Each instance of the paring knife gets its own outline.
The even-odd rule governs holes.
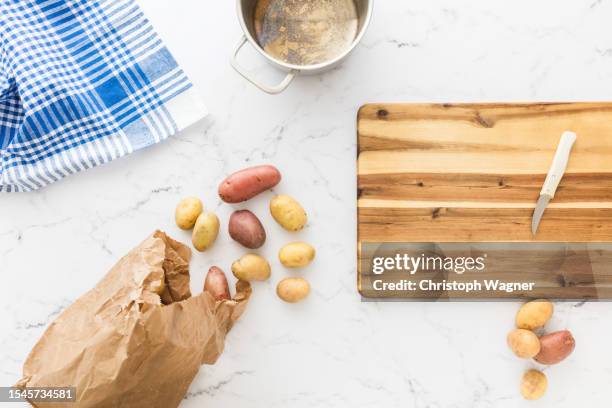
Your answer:
[[[567,167],[570,153],[577,137],[574,132],[566,131],[562,135],[552,163],[547,175],[536,206],[533,214],[532,223],[532,235],[536,234],[540,221],[548,204],[553,197]]]

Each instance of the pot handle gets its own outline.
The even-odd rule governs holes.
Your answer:
[[[244,34],[236,47],[230,59],[230,62],[232,66],[240,75],[263,91],[269,94],[276,94],[280,93],[286,89],[299,71],[294,69],[289,72],[279,85],[269,86],[258,82],[237,62],[237,56],[242,48],[248,41]]]

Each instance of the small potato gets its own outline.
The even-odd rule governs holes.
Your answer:
[[[541,398],[545,394],[547,387],[548,383],[546,375],[542,372],[534,369],[531,369],[524,373],[521,383],[520,389],[522,394],[525,399],[530,400],[535,400]]]
[[[263,226],[258,218],[250,210],[242,210],[233,212],[230,218],[228,227],[231,238],[247,248],[252,249],[260,248],[266,242],[266,233]]]
[[[307,216],[301,205],[295,200],[289,196],[285,195],[277,195],[270,201],[270,210],[273,217],[282,227],[289,231],[298,231],[302,229],[307,222]]]
[[[281,181],[281,174],[277,168],[271,165],[262,165],[244,169],[234,173],[229,176],[219,185],[218,192],[221,199],[228,203],[237,203],[246,201],[265,191],[274,187]]]
[[[279,260],[285,267],[292,268],[297,268],[306,266],[315,258],[315,249],[307,243],[301,242],[295,242],[286,245],[279,250]]]
[[[161,296],[161,295],[164,291],[166,288],[165,280],[165,276],[163,273],[162,276],[158,279],[149,282],[149,288],[155,293]]]
[[[531,358],[537,355],[540,350],[540,342],[536,334],[528,330],[522,329],[516,329],[508,334],[507,339],[508,346],[517,357],[522,358]]]
[[[192,235],[192,241],[194,248],[200,251],[205,251],[214,243],[218,235],[219,229],[219,219],[214,213],[205,211],[197,218]]]
[[[301,278],[285,278],[278,283],[277,288],[277,295],[284,301],[290,303],[295,303],[300,301],[307,297],[310,291],[310,285],[305,279]]]
[[[533,330],[544,326],[551,317],[553,312],[553,304],[546,300],[535,300],[523,304],[516,315],[516,326],[522,329]]]
[[[556,364],[563,360],[571,354],[575,347],[575,341],[571,333],[567,330],[563,330],[544,335],[540,337],[541,350],[534,358],[538,363],[549,365]]]
[[[234,276],[240,280],[249,281],[263,281],[269,279],[271,272],[270,264],[262,257],[258,255],[250,253],[243,256],[232,264],[231,268]]]
[[[231,299],[231,297],[228,282],[225,273],[219,268],[213,265],[209,270],[206,276],[204,286],[204,290],[212,295],[215,300],[227,300]]]
[[[178,204],[175,210],[175,220],[178,227],[182,229],[187,230],[193,228],[199,215],[203,212],[203,205],[200,199],[193,197],[186,197],[181,200]]]

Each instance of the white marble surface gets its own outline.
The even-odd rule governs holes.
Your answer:
[[[226,352],[215,366],[204,366],[181,407],[521,407],[605,407],[612,401],[611,303],[559,304],[551,328],[572,328],[579,347],[564,364],[546,369],[551,385],[545,399],[527,404],[518,396],[520,374],[530,363],[513,358],[505,344],[505,335],[512,326],[517,303],[362,303],[356,291],[355,230],[355,118],[358,107],[365,102],[400,101],[406,102],[608,100],[612,97],[612,0],[515,0],[377,0],[371,29],[350,59],[336,70],[317,77],[298,78],[284,94],[274,97],[263,94],[234,73],[228,63],[230,51],[241,35],[232,1],[183,0],[176,2],[141,0],[143,7],[198,88],[211,113],[209,119],[162,144],[107,165],[70,178],[35,194],[0,196],[0,272],[2,276],[0,303],[0,385],[11,385],[19,378],[23,360],[46,326],[59,312],[95,283],[115,261],[157,227],[184,241],[189,237],[173,225],[173,208],[181,195],[198,195],[226,221],[232,208],[221,204],[215,192],[218,182],[226,173],[250,164],[271,162],[281,168],[285,177],[278,190],[298,197],[310,213],[312,221],[300,238],[317,244],[319,258],[303,272],[315,290],[306,303],[283,305],[274,295],[275,282],[289,274],[273,262],[273,280],[257,285],[250,309],[228,337]],[[193,290],[199,290],[208,264],[226,266],[243,251],[224,234],[210,253],[196,254],[193,264]],[[290,237],[272,222],[266,209],[268,194],[247,205],[264,219],[270,238],[262,252],[274,260],[277,248]],[[280,78],[254,52],[245,52],[244,61],[268,80]]]

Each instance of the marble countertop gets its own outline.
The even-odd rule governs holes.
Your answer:
[[[376,1],[373,22],[362,43],[342,66],[319,76],[297,78],[284,94],[268,97],[233,72],[227,60],[241,34],[232,1],[183,0],[179,3],[144,0],[140,2],[175,56],[197,86],[210,111],[209,118],[161,144],[105,166],[69,178],[36,193],[0,197],[0,269],[3,279],[0,300],[0,385],[11,385],[19,378],[24,359],[47,325],[68,305],[93,285],[120,257],[158,227],[184,242],[190,237],[173,225],[173,209],[180,196],[197,195],[226,221],[232,209],[217,198],[216,185],[229,172],[251,164],[272,163],[282,169],[285,178],[277,190],[297,197],[308,211],[312,221],[299,237],[318,246],[317,260],[303,272],[314,288],[311,297],[301,304],[285,305],[275,295],[275,282],[290,273],[278,267],[275,252],[290,236],[270,226],[270,238],[263,251],[272,261],[274,273],[271,281],[255,285],[252,304],[227,339],[226,350],[216,365],[203,367],[180,407],[513,407],[526,406],[518,391],[520,375],[531,363],[512,357],[505,344],[518,303],[362,303],[356,289],[355,120],[358,107],[367,102],[429,102],[609,100],[612,96],[612,0],[555,1],[451,0]],[[549,390],[544,399],[528,404],[534,407],[610,406],[612,373],[612,303],[558,303],[550,328],[571,328],[577,340],[577,351],[561,365],[548,368]],[[243,251],[223,233],[212,251],[193,257],[192,290],[199,291],[208,265],[228,266]],[[242,62],[270,82],[281,77],[253,51],[245,51]],[[269,194],[247,205],[273,226],[266,207]]]

